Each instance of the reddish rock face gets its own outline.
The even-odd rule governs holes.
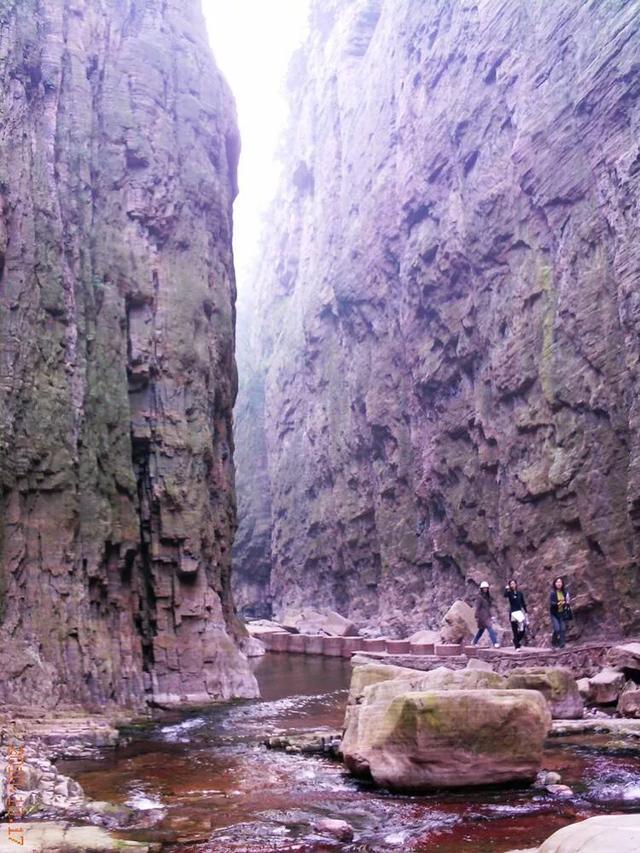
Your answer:
[[[290,100],[293,112],[288,144],[289,173],[273,212],[253,301],[251,339],[261,339],[264,398],[256,392],[253,423],[265,422],[271,525],[269,587],[276,614],[318,603],[395,634],[436,623],[455,598],[469,595],[484,578],[492,584],[501,614],[500,587],[514,574],[527,597],[534,637],[548,632],[547,598],[553,576],[564,574],[574,595],[575,634],[640,630],[638,567],[640,511],[639,276],[638,202],[640,177],[638,52],[640,16],[634,3],[607,4],[606,9],[574,0],[555,2],[538,15],[522,2],[458,4],[389,0],[331,3],[315,2],[311,37],[292,65]],[[245,546],[237,552],[239,586],[252,576],[250,517],[244,520]],[[264,459],[241,450],[240,469],[264,471]],[[251,512],[246,479],[239,502]]]
[[[36,692],[40,701],[78,700],[139,705],[145,696],[159,701],[204,700],[256,693],[255,681],[238,649],[229,588],[230,548],[235,519],[231,419],[235,388],[233,333],[235,287],[231,247],[231,204],[236,191],[237,134],[232,100],[211,59],[198,0],[157,4],[100,0],[23,1],[2,3],[0,39],[2,110],[0,114],[0,434],[2,626],[2,700],[26,701]]]

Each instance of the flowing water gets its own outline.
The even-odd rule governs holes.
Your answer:
[[[166,853],[209,853],[267,851],[439,851],[443,853],[494,853],[535,846],[564,824],[598,813],[640,810],[640,745],[596,736],[551,740],[545,756],[545,769],[558,770],[576,796],[560,801],[543,792],[523,787],[418,796],[391,795],[349,778],[338,762],[268,750],[259,743],[267,735],[341,728],[350,674],[350,662],[334,658],[268,654],[256,666],[263,699],[225,704],[212,709],[167,717],[147,728],[132,732],[128,743],[91,760],[61,762],[60,769],[78,779],[89,796],[147,810],[149,827],[122,836],[162,842]],[[350,845],[320,838],[312,826],[321,817],[342,818],[353,826],[356,836]]]

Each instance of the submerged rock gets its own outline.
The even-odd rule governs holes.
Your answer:
[[[323,732],[318,732],[298,734],[269,736],[263,743],[268,749],[280,750],[288,753],[327,756],[335,758],[340,754],[341,744],[341,735],[337,732]]]
[[[402,694],[389,703],[371,704],[360,717],[350,745],[343,741],[343,752],[346,765],[359,776],[368,772],[377,784],[392,790],[418,792],[440,787],[461,787],[533,780],[540,768],[544,741],[552,719],[544,697],[533,690],[433,690],[423,692]]]
[[[352,826],[347,822],[340,819],[324,818],[317,821],[314,825],[314,829],[318,832],[324,834],[328,834],[344,842],[348,842],[352,840],[354,836],[354,831]]]
[[[569,786],[562,784],[556,783],[554,784],[549,784],[545,787],[547,792],[553,796],[562,799],[570,798],[574,796],[574,791]]]
[[[550,785],[556,785],[561,783],[561,775],[554,771],[547,771],[541,770],[536,779],[536,787],[544,788]]]
[[[527,667],[515,669],[508,673],[506,686],[510,688],[538,690],[544,695],[549,704],[553,719],[581,719],[584,712],[584,704],[575,679],[571,671],[565,668],[557,667]]]

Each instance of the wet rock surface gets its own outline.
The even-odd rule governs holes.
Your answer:
[[[335,758],[339,756],[341,740],[341,734],[337,732],[319,732],[317,733],[307,733],[300,735],[282,735],[270,736],[264,741],[264,745],[270,749],[282,750],[288,753],[295,754],[320,755]]]
[[[231,205],[235,194],[238,139],[232,99],[211,58],[199,2],[134,3],[25,0],[0,6],[0,85],[6,96],[0,121],[0,413],[0,582],[2,606],[0,699],[7,702],[114,702],[138,708],[146,697],[166,703],[255,695],[256,684],[235,641],[241,632],[230,601],[230,552],[234,520],[231,414],[236,390],[233,329],[235,288],[231,246]]]
[[[545,6],[544,15],[519,2],[474,5],[356,0],[342,4],[314,3],[311,36],[290,70],[292,121],[286,148],[291,166],[272,216],[244,332],[253,342],[252,388],[243,397],[237,416],[264,430],[258,449],[248,443],[240,454],[242,523],[238,549],[238,587],[254,584],[255,549],[261,554],[259,588],[278,614],[320,599],[361,624],[378,624],[393,637],[436,624],[455,597],[468,597],[483,578],[499,589],[515,571],[522,582],[536,639],[548,633],[547,590],[554,574],[565,573],[575,597],[572,636],[637,632],[640,481],[637,270],[638,146],[639,113],[637,55],[640,15],[635,3],[596,5],[567,0]],[[268,504],[258,513],[251,504],[258,491]]]

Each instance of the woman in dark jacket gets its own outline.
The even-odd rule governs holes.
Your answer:
[[[505,589],[503,594],[508,600],[510,609],[509,614],[512,631],[514,648],[519,649],[524,639],[527,609],[525,599],[523,594],[519,589],[516,581],[512,579]]]
[[[493,646],[497,648],[499,645],[496,634],[492,626],[491,608],[492,602],[488,582],[484,581],[480,584],[480,588],[475,607],[475,614],[478,630],[472,645],[477,645],[485,630],[488,631]]]
[[[570,607],[570,596],[562,578],[559,577],[554,580],[549,600],[550,604],[550,614],[553,627],[552,646],[564,648],[566,640],[566,622],[568,617],[571,612]]]

